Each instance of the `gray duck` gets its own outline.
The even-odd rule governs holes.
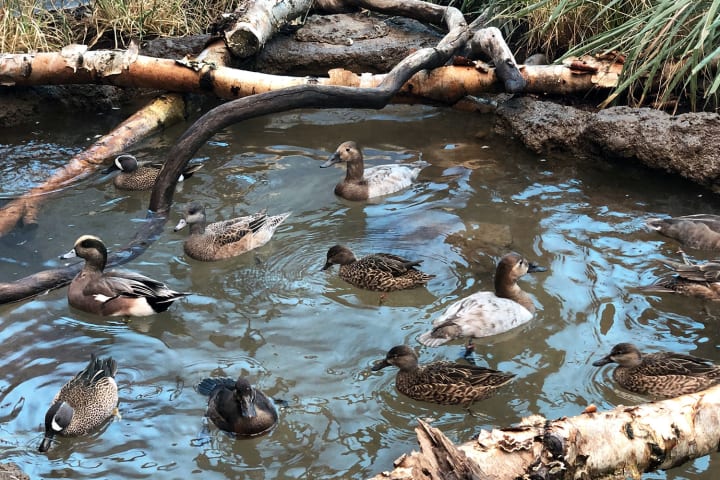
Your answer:
[[[205,207],[199,203],[194,202],[185,207],[184,217],[179,221],[174,230],[178,231],[189,225],[189,235],[184,244],[184,251],[191,258],[202,261],[216,261],[233,257],[239,255],[266,244],[271,238],[278,227],[290,214],[289,212],[274,216],[269,216],[263,211],[250,215],[208,224],[206,220]]]
[[[701,391],[720,382],[720,366],[714,364],[708,360],[690,355],[671,352],[660,352],[643,355],[636,346],[630,343],[619,343],[613,347],[610,353],[601,359],[593,362],[593,366],[602,366],[613,362],[618,364],[612,375],[616,382],[624,388],[635,393],[661,398],[668,398]]]
[[[153,188],[163,164],[162,163],[142,162],[138,162],[135,156],[128,154],[122,154],[115,158],[113,164],[101,173],[108,174],[116,170],[121,172],[113,178],[113,183],[116,188],[123,190],[148,190]],[[202,168],[202,164],[193,164],[186,167],[178,179],[178,182],[181,182]]]
[[[650,228],[657,231],[661,234],[679,241],[686,247],[690,248],[706,250],[720,250],[720,216],[709,214],[696,214],[664,219],[654,218],[649,219],[645,222]]]
[[[115,377],[117,370],[117,363],[111,358],[99,359],[92,353],[90,363],[81,371],[65,384],[55,396],[52,403],[45,416],[45,432],[44,437],[39,446],[39,451],[44,452],[50,448],[55,435],[71,436],[86,435],[99,427],[117,412],[118,398],[118,390]]]
[[[104,271],[107,261],[107,250],[101,238],[90,235],[83,235],[77,239],[72,250],[60,257],[62,259],[77,257],[83,258],[85,263],[82,269],[71,282],[67,294],[69,304],[73,307],[86,312],[103,316],[145,316],[166,311],[174,300],[191,294],[172,290],[163,283],[140,274],[124,270],[114,270]]]
[[[345,178],[337,184],[334,190],[335,194],[348,200],[359,201],[382,196],[397,192],[411,185],[417,178],[422,168],[428,165],[428,162],[420,161],[408,164],[392,164],[382,165],[365,168],[362,151],[355,141],[346,141],[339,145],[333,155],[320,167],[325,168],[337,163],[345,163],[347,167]]]
[[[419,271],[415,267],[421,264],[422,260],[409,260],[396,255],[385,253],[376,253],[357,259],[354,254],[348,247],[341,245],[335,245],[329,249],[325,265],[321,270],[327,270],[335,264],[340,265],[339,272],[340,278],[357,287],[369,290],[384,292],[415,288],[426,285],[429,280],[436,276]]]
[[[261,435],[270,431],[278,423],[278,414],[272,401],[259,390],[253,387],[246,378],[240,376],[236,381],[231,378],[205,378],[197,386],[198,392],[209,397],[206,415],[219,429],[243,437],[249,437]]]
[[[494,394],[497,389],[510,382],[515,375],[479,366],[445,361],[431,363],[419,366],[418,357],[414,350],[406,345],[398,345],[389,350],[385,358],[375,362],[371,371],[377,371],[391,365],[399,369],[396,378],[396,387],[399,392],[413,399],[423,401],[446,405],[462,405],[468,408],[474,401],[486,399]]]

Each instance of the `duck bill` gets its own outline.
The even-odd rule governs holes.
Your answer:
[[[609,355],[606,356],[592,363],[592,365],[597,367],[605,365],[613,362]]]
[[[183,217],[174,228],[175,233],[176,232],[182,230],[187,224],[186,220]]]
[[[73,248],[68,252],[64,254],[59,256],[60,259],[68,259],[77,257],[77,255],[75,249]]]
[[[38,451],[43,452],[47,452],[50,448],[52,443],[53,437],[51,436],[45,435],[40,444],[38,448]]]
[[[537,264],[533,262],[529,262],[528,271],[528,273],[532,273],[543,272],[547,271],[547,268],[544,267]]]
[[[242,396],[240,403],[241,416],[246,417],[256,417],[256,412],[253,400],[250,396]]]
[[[340,158],[337,154],[333,154],[326,162],[319,166],[322,168],[330,167],[332,165],[340,162]]]
[[[378,371],[386,367],[390,366],[386,359],[382,359],[384,360],[379,360],[375,362],[371,369],[371,371]]]
[[[325,263],[321,270],[323,271],[328,269],[332,267],[333,263],[328,261],[328,262]]]

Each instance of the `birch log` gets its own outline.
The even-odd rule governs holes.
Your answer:
[[[312,0],[243,0],[230,17],[232,21],[232,25],[224,31],[223,35],[226,46],[233,55],[239,58],[247,58],[257,53],[282,25],[308,12],[313,4]]]
[[[395,480],[438,479],[450,478],[459,471],[438,460],[444,458],[466,458],[463,469],[479,473],[475,476],[455,478],[479,478],[491,480],[508,480],[517,478],[550,479],[613,479],[640,478],[640,473],[673,468],[693,459],[717,452],[720,445],[720,385],[701,392],[635,406],[619,406],[607,412],[588,411],[574,417],[548,420],[540,416],[532,416],[522,421],[518,426],[481,432],[476,440],[457,446],[437,441],[441,433],[421,421],[421,427],[416,429],[422,449],[402,456],[396,461],[394,470],[376,475],[372,480],[391,479]]]

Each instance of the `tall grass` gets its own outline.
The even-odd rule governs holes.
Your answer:
[[[675,110],[682,104],[693,110],[704,109],[717,110],[719,105],[720,70],[717,63],[720,58],[720,0],[530,0],[523,1],[495,0],[489,4],[490,11],[510,36],[515,35],[520,45],[529,51],[542,51],[552,58],[589,53],[602,53],[617,52],[627,56],[620,83],[601,106],[621,100],[633,105],[651,105]]]
[[[136,39],[151,38],[161,36],[178,36],[201,33],[222,13],[233,12],[238,0],[90,0],[84,8],[68,9],[66,0],[0,0],[4,7],[0,9],[0,52],[15,53],[56,50],[70,43],[80,43],[92,46],[99,42],[115,48],[125,47],[131,38]]]

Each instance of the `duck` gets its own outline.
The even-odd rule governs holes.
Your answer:
[[[648,395],[658,398],[668,398],[700,391],[720,383],[720,366],[714,364],[708,360],[690,355],[672,352],[660,352],[643,355],[633,343],[619,343],[613,347],[610,353],[599,360],[595,361],[592,365],[598,367],[614,362],[618,364],[612,375],[616,382],[624,388],[632,392],[643,395]]]
[[[218,261],[236,256],[264,245],[270,240],[277,228],[292,212],[288,212],[273,216],[269,216],[263,211],[250,215],[213,223],[207,224],[204,206],[194,201],[185,208],[183,217],[174,228],[175,232],[179,231],[189,224],[189,235],[184,244],[184,251],[191,258],[202,261]]]
[[[672,293],[699,298],[711,301],[720,301],[720,263],[710,262],[692,264],[683,253],[683,263],[666,260],[660,261],[664,266],[675,273],[672,277],[661,280],[651,285],[640,288],[644,291],[658,293]]]
[[[131,271],[121,270],[104,271],[107,261],[107,248],[99,237],[91,235],[82,235],[76,241],[73,248],[67,253],[60,256],[61,260],[77,257],[85,259],[83,268],[70,283],[67,295],[69,304],[78,310],[102,316],[146,316],[166,311],[176,299],[190,295],[190,293],[174,291],[161,282]]]
[[[110,357],[101,359],[92,353],[89,364],[65,384],[55,396],[45,416],[45,433],[38,449],[41,453],[49,450],[55,435],[70,436],[87,435],[99,427],[116,414],[119,401],[117,384],[115,378],[117,371],[117,362]]]
[[[351,201],[361,201],[394,193],[399,191],[411,185],[417,178],[422,168],[430,164],[421,160],[407,164],[390,164],[364,168],[363,153],[355,141],[347,141],[340,144],[335,151],[320,168],[325,168],[337,163],[346,163],[347,169],[345,178],[335,186],[334,192],[338,196]]]
[[[219,429],[243,437],[253,437],[268,433],[278,422],[278,413],[272,401],[261,391],[251,385],[247,378],[240,376],[235,380],[231,378],[205,378],[197,386],[198,392],[209,397],[206,415]]]
[[[163,163],[139,162],[135,156],[128,154],[123,154],[116,157],[112,165],[101,173],[108,174],[116,170],[120,170],[120,173],[114,177],[113,183],[116,188],[123,190],[148,190],[153,188]],[[181,182],[202,168],[202,164],[194,164],[186,166],[179,178],[177,182]]]
[[[409,260],[396,255],[385,253],[376,253],[357,259],[352,251],[344,245],[335,245],[328,250],[326,262],[321,270],[327,270],[335,264],[340,265],[339,272],[340,278],[354,286],[364,289],[382,292],[388,292],[425,286],[435,275],[425,273],[413,268],[422,264],[422,260]]]
[[[678,241],[686,247],[703,250],[720,250],[720,216],[709,214],[695,214],[670,218],[651,218],[646,221],[647,226],[663,235]]]
[[[376,361],[372,367],[371,371],[378,371],[389,366],[396,366],[399,370],[396,376],[396,387],[399,392],[415,400],[423,401],[445,405],[464,405],[467,409],[473,402],[488,398],[494,394],[496,390],[510,382],[516,375],[474,365],[443,361],[434,362],[419,366],[417,353],[409,345],[397,345],[389,350],[384,359]]]
[[[521,255],[512,252],[503,256],[497,264],[494,280],[495,292],[487,291],[477,292],[453,303],[437,318],[433,322],[433,329],[418,336],[419,342],[430,347],[436,347],[456,338],[465,337],[479,338],[503,333],[528,322],[535,316],[536,308],[532,299],[516,282],[527,273],[542,272],[545,268],[529,261]]]

